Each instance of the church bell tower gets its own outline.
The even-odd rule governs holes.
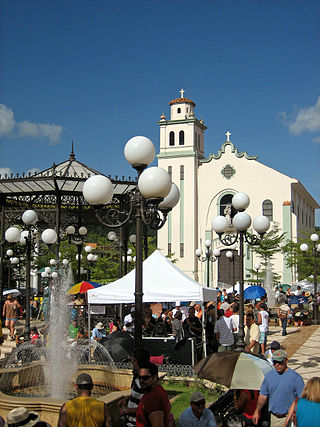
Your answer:
[[[173,181],[178,187],[180,191],[180,202],[170,214],[166,225],[158,233],[158,247],[164,255],[172,254],[179,268],[195,279],[197,268],[197,261],[194,253],[199,241],[198,236],[198,177],[199,159],[204,158],[204,133],[206,129],[203,120],[198,120],[195,116],[195,102],[183,96],[185,91],[181,88],[180,97],[169,102],[170,108],[170,117],[168,121],[163,113],[158,123],[160,127],[160,151],[158,155],[158,166],[168,171]],[[194,266],[193,271],[190,270],[190,266]]]

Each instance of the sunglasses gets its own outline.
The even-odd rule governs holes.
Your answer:
[[[152,375],[141,375],[143,376],[138,375],[138,379],[143,381],[147,381],[148,379],[152,377]]]
[[[206,404],[205,400],[201,400],[196,402],[192,402],[195,406],[199,407],[201,406],[205,406],[205,402]]]
[[[274,359],[273,364],[273,365],[280,364],[278,365],[283,365],[284,364],[284,360],[283,359],[280,363],[280,361],[275,361]]]

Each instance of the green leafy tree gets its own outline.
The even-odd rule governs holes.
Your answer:
[[[266,232],[263,237],[259,245],[251,246],[251,250],[260,258],[262,266],[265,267],[258,272],[258,280],[256,279],[257,275],[256,270],[248,270],[255,279],[252,280],[255,282],[260,282],[264,280],[266,275],[266,271],[269,260],[272,268],[272,261],[277,253],[280,253],[282,250],[282,245],[285,238],[285,234],[280,232],[279,224],[274,223],[270,231]],[[272,271],[274,281],[280,281],[280,276],[277,272]]]
[[[313,276],[314,270],[314,263],[313,244],[310,239],[310,233],[303,233],[301,237],[297,242],[288,241],[283,247],[282,250],[285,255],[285,260],[287,267],[292,268],[296,268],[298,275],[299,280],[302,280],[311,276]],[[320,253],[318,253],[316,263],[316,269],[317,279],[320,275]],[[308,251],[304,253],[300,250],[300,246],[303,242],[308,244]]]

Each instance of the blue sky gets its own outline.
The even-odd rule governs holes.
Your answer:
[[[162,112],[169,116],[169,101],[179,96],[179,89],[184,88],[186,96],[196,102],[196,117],[203,118],[207,127],[205,142],[206,155],[217,152],[225,138],[226,129],[232,131],[231,139],[240,151],[259,156],[259,161],[299,180],[320,203],[320,182],[319,175],[320,153],[320,25],[320,3],[316,0],[209,0],[196,1],[104,0],[53,0],[1,0],[0,53],[0,172],[21,173],[36,169],[41,170],[68,159],[73,139],[76,159],[106,174],[125,176],[135,175],[123,156],[123,147],[128,139],[136,135],[149,136],[159,148],[159,128],[157,123]]]

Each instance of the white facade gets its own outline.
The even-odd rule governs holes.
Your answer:
[[[218,215],[223,215],[226,202],[237,192],[242,191],[249,195],[251,202],[247,211],[252,218],[262,214],[268,214],[272,223],[277,222],[288,240],[296,240],[301,231],[312,232],[315,224],[315,209],[320,207],[298,180],[287,176],[257,161],[257,156],[250,156],[245,152],[240,153],[230,139],[231,132],[226,132],[226,138],[217,153],[204,158],[204,132],[206,128],[201,120],[195,119],[194,110],[195,104],[187,98],[181,97],[170,102],[171,108],[170,121],[163,114],[159,123],[160,129],[160,151],[158,155],[158,165],[168,171],[179,188],[181,195],[180,202],[169,215],[167,223],[158,233],[158,247],[164,254],[171,253],[177,260],[177,266],[196,280],[203,281],[202,267],[194,252],[199,247],[204,251],[204,239],[213,239],[215,247],[222,249],[222,246],[211,228],[211,220]],[[278,254],[273,262],[273,270],[281,276],[283,282],[290,283],[296,279],[295,273],[286,267],[282,255]],[[245,279],[249,280],[253,278],[249,271],[258,260],[249,248],[245,248]],[[217,263],[214,263],[213,284],[217,281]]]

